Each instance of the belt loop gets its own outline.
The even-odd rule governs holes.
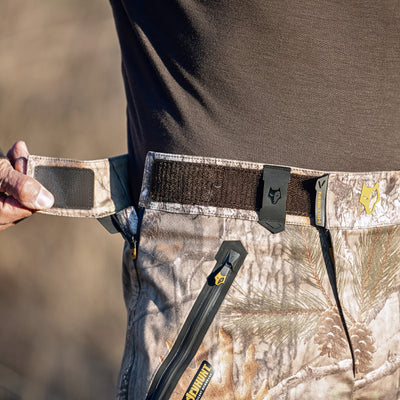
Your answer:
[[[328,184],[329,175],[325,175],[317,180],[315,187],[316,192],[315,207],[315,223],[317,226],[326,227],[326,198],[327,194]]]
[[[265,165],[263,168],[263,182],[264,180],[262,207],[259,214],[259,223],[271,232],[274,233],[278,233],[284,231],[286,218],[286,206],[288,186],[290,178],[290,173],[291,169],[287,167],[281,167]]]

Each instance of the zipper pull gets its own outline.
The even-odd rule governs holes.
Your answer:
[[[217,270],[213,272],[212,277],[214,274],[214,282],[215,286],[219,286],[225,283],[225,281],[230,271],[232,271],[234,266],[239,258],[240,258],[240,254],[234,250],[232,248],[228,253],[223,263]]]
[[[231,269],[232,268],[228,265],[224,265],[220,271],[215,277],[215,285],[218,286],[219,286],[225,282],[227,276]]]
[[[240,242],[224,242],[215,258],[220,262],[220,266],[214,269],[214,270],[208,278],[208,284],[211,286],[219,286],[224,284],[230,272],[236,270],[238,263],[240,258],[245,258],[247,253]]]
[[[132,260],[136,260],[137,256],[137,241],[133,236],[130,242],[130,253]]]
[[[114,227],[122,236],[130,247],[130,253],[132,260],[136,260],[137,256],[137,244],[138,232],[137,228],[138,224],[138,220],[135,209],[131,206],[129,209],[123,210],[119,213],[115,214],[111,215],[111,221]],[[125,213],[128,210],[130,213],[125,225],[125,218],[119,217],[119,214]]]

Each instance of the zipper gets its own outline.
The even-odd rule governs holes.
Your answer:
[[[133,262],[133,268],[135,268],[137,273],[136,263],[138,246],[140,233],[140,224],[143,213],[141,212],[138,217],[133,206],[128,214],[124,213],[125,210],[115,214],[111,215],[111,222],[129,246],[130,255]],[[135,356],[133,341],[127,336],[127,340],[124,359],[122,360],[121,373],[121,377],[118,386],[118,391],[115,397],[121,400],[125,400],[128,399],[129,391],[129,383]],[[140,283],[138,279],[138,288],[140,293]]]
[[[136,227],[136,231],[133,235],[126,229],[124,229],[124,227],[121,223],[116,215],[115,214],[111,216],[111,219],[114,225],[128,244],[130,249],[130,253],[132,260],[136,260],[137,256],[137,249],[139,233],[139,222],[138,222]]]
[[[349,331],[339,297],[337,285],[336,271],[335,266],[335,259],[333,249],[333,245],[331,236],[330,231],[326,229],[321,227],[316,227],[319,233],[321,246],[324,255],[324,259],[329,278],[338,312],[340,316],[344,331],[346,336],[353,362],[353,377],[356,373],[355,368],[355,358],[354,351],[351,340]],[[326,250],[328,250],[328,254],[326,254]]]
[[[197,351],[230,287],[234,280],[247,254],[247,253],[240,241],[224,241],[222,244],[215,257],[217,262],[211,273],[207,278],[201,292],[197,298],[171,350],[165,360],[161,365],[154,378],[147,395],[146,400],[167,400],[171,395],[182,375],[190,363]]]

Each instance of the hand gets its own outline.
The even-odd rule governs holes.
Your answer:
[[[27,148],[24,142],[18,141],[9,151],[6,157],[0,153],[0,230],[3,230],[15,224],[20,220],[30,216],[37,210],[44,210],[50,208],[54,202],[54,196],[42,186],[39,182],[32,178],[26,176],[27,160],[29,153]]]

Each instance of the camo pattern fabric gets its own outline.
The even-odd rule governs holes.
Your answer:
[[[126,345],[117,392],[117,399],[145,400],[153,379],[172,347],[186,319],[215,264],[215,255],[224,240],[240,240],[248,254],[195,356],[180,378],[170,398],[174,400],[231,400],[400,399],[400,254],[399,201],[399,174],[395,172],[363,174],[331,173],[329,177],[326,208],[326,230],[305,217],[287,216],[286,230],[274,235],[257,223],[255,212],[153,202],[148,195],[148,175],[154,157],[178,157],[182,160],[225,164],[223,160],[153,154],[148,159],[141,199],[140,238],[136,261],[132,259],[127,245],[124,256],[124,292],[128,315]],[[240,163],[243,168],[260,168],[259,164]],[[315,170],[315,176],[324,174]]]
[[[400,171],[387,171],[385,172],[361,173],[353,174],[335,173],[329,174],[329,188],[327,196],[326,212],[328,216],[328,222],[326,227],[330,229],[336,228],[343,229],[356,229],[380,227],[400,224]]]

